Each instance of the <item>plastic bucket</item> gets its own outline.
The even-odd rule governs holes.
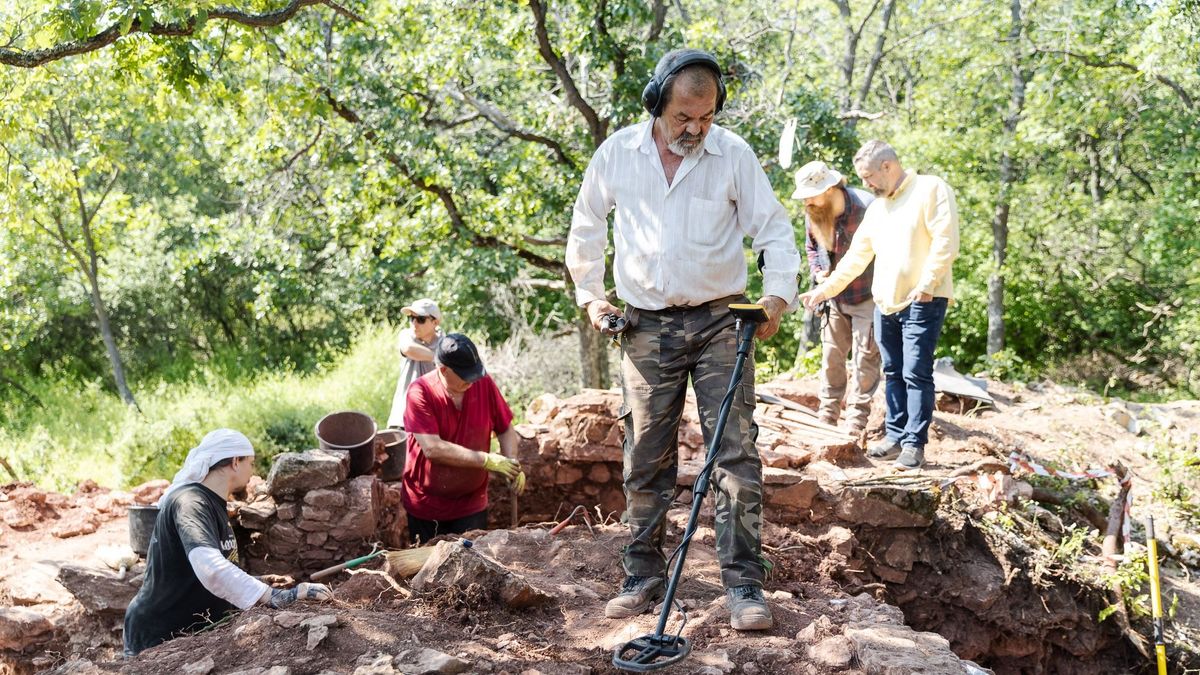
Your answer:
[[[405,462],[406,442],[405,432],[394,429],[387,429],[377,432],[377,442],[381,443],[388,456],[382,464],[379,473],[380,479],[387,481],[399,480],[402,476]]]
[[[148,552],[150,541],[155,528],[156,520],[160,510],[157,505],[129,505],[128,510],[129,542],[131,549],[140,556],[145,557]]]
[[[324,450],[348,452],[350,461],[350,477],[359,476],[370,472],[374,465],[374,442],[376,434],[376,422],[368,415],[355,411],[343,411],[328,414],[317,423],[314,430],[320,448]]]

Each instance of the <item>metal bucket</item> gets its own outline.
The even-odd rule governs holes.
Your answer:
[[[140,556],[145,557],[148,552],[150,541],[155,528],[156,520],[160,510],[157,505],[129,505],[128,510],[129,544],[131,549]]]
[[[402,476],[405,462],[406,444],[406,432],[396,429],[386,429],[378,432],[377,437],[377,442],[381,443],[387,455],[381,466],[379,473],[380,479],[387,481],[399,480]]]
[[[324,450],[348,452],[350,460],[350,477],[367,474],[372,470],[375,461],[374,450],[374,443],[376,432],[376,422],[368,415],[355,411],[343,411],[328,414],[317,423],[314,430],[320,448]]]

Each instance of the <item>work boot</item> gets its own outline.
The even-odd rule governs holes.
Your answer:
[[[885,438],[884,440],[869,449],[866,454],[868,458],[872,459],[885,460],[895,458],[901,454],[901,448],[898,442]]]
[[[836,426],[839,418],[839,412],[836,410],[820,410],[818,416],[818,421],[831,426]]]
[[[867,420],[854,418],[846,420],[845,427],[847,432],[855,436],[863,432],[867,425]]]
[[[731,613],[731,626],[736,630],[765,630],[773,627],[773,616],[765,601],[761,587],[754,585],[745,585],[732,588],[727,591],[729,608]]]
[[[919,469],[924,465],[924,452],[923,448],[911,446],[902,447],[902,451],[895,463],[896,468],[912,470]]]
[[[655,602],[664,595],[664,581],[662,577],[627,576],[619,594],[607,603],[605,609],[605,616],[609,618],[627,618],[643,613],[654,606]]]

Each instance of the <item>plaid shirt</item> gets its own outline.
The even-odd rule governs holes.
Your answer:
[[[819,271],[830,271],[835,268],[849,248],[854,235],[862,220],[868,204],[856,191],[849,190],[843,185],[841,189],[845,198],[846,209],[834,222],[834,251],[827,251],[817,243],[811,232],[811,223],[806,214],[806,251],[811,273],[815,274]],[[872,298],[871,287],[873,279],[873,261],[859,277],[854,280],[839,294],[834,298],[839,304],[850,305],[859,304]]]

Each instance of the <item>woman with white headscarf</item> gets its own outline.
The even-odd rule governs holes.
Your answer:
[[[278,609],[300,599],[332,599],[332,591],[324,584],[302,583],[290,589],[274,589],[238,567],[236,539],[228,519],[226,501],[231,493],[244,489],[253,473],[253,447],[242,433],[228,429],[219,429],[206,435],[197,447],[191,449],[184,464],[159,502],[160,510],[149,545],[145,581],[126,611],[124,626],[125,654],[133,655],[172,638],[194,631],[221,619],[227,612],[263,603]]]

